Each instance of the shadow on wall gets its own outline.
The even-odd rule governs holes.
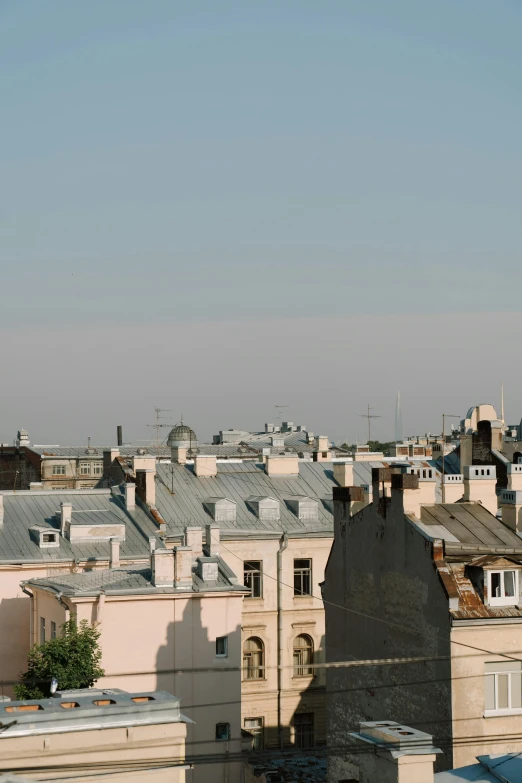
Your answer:
[[[12,685],[4,685],[3,681],[11,682],[18,681],[21,671],[25,669],[27,657],[30,647],[29,631],[30,623],[30,599],[26,596],[11,598],[5,598],[0,601],[0,659],[2,663],[0,686],[0,695],[14,696]]]
[[[216,638],[209,635],[209,630],[204,621],[212,625],[213,600],[196,597],[171,601],[173,615],[167,629],[166,643],[159,648],[156,660],[157,681],[156,688],[170,692],[182,700],[181,707],[183,714],[195,722],[187,726],[187,762],[194,761],[194,770],[186,776],[188,783],[217,783],[235,780],[234,764],[224,761],[228,755],[236,755],[241,749],[241,677],[238,669],[241,658],[241,629],[239,625],[226,634],[227,656],[215,655],[223,649],[217,650]],[[214,763],[202,763],[205,756],[214,759]],[[227,724],[230,740],[226,740]],[[218,617],[217,628],[221,625]]]

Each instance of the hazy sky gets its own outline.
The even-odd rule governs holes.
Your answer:
[[[463,415],[469,404],[498,401],[500,380],[506,381],[506,409],[512,421],[522,416],[518,304],[521,279],[522,4],[517,0],[205,0],[0,0],[0,441],[11,441],[20,425],[39,443],[113,442],[116,423],[124,425],[126,441],[149,438],[154,404],[184,413],[202,440],[223,427],[255,428],[274,418],[274,404],[289,404],[285,416],[335,438],[364,438],[364,421],[357,417],[368,401],[376,407],[375,435],[393,437],[393,407],[397,388],[401,388],[405,433],[439,429],[442,410]]]

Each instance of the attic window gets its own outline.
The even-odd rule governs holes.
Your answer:
[[[55,543],[57,540],[57,534],[55,533],[43,533],[42,536],[42,544],[46,544]]]
[[[494,606],[517,605],[519,598],[519,577],[518,570],[504,570],[500,571],[492,571],[488,572],[488,589],[489,605]]]

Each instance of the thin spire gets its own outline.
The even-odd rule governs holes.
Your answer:
[[[501,385],[501,419],[503,423],[505,423],[504,412],[504,385],[502,380]]]
[[[395,441],[400,444],[403,440],[403,434],[402,415],[400,397],[400,391],[397,391],[396,411],[395,416]]]

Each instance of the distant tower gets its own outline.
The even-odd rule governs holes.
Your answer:
[[[395,418],[395,441],[400,444],[403,440],[403,431],[402,416],[400,398],[400,391],[398,391],[397,396]]]

